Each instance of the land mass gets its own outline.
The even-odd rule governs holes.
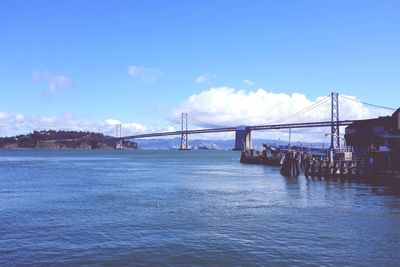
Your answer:
[[[116,146],[118,141],[114,137],[105,135],[101,133],[77,131],[65,131],[44,130],[40,131],[35,131],[32,133],[24,135],[19,135],[11,137],[0,137],[0,149],[36,148],[49,149],[114,149]],[[122,140],[122,149],[137,149],[138,147],[136,142],[126,140]]]

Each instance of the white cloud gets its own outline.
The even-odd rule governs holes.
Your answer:
[[[7,136],[11,135],[17,127],[20,126],[20,121],[18,121],[17,116],[18,115],[13,115],[6,112],[0,112],[0,132],[1,136]]]
[[[123,123],[122,126],[123,131],[125,128],[125,132],[131,134],[142,133],[146,133],[144,132],[148,131],[147,127],[144,126],[140,124],[136,123]]]
[[[159,69],[155,68],[151,68],[142,66],[129,65],[128,68],[128,74],[137,79],[143,82],[153,83],[157,80],[158,76],[162,73]]]
[[[3,120],[8,119],[9,118],[9,114],[5,112],[0,112],[0,121]]]
[[[16,121],[21,122],[19,121],[23,121],[25,117],[24,116],[24,115],[19,113],[15,115],[15,117]]]
[[[246,79],[242,81],[242,84],[248,85],[252,85],[256,84],[252,81],[248,79]]]
[[[138,123],[125,123],[115,119],[108,119],[103,122],[100,123],[101,128],[103,133],[104,132],[110,133],[115,132],[115,126],[121,124],[122,128],[122,134],[126,136],[127,135],[132,135],[142,133],[146,133],[151,130],[146,127]]]
[[[35,130],[65,130],[88,131],[100,132],[114,137],[116,124],[122,124],[122,135],[132,135],[140,133],[146,133],[157,129],[150,129],[138,123],[124,122],[114,119],[109,119],[102,121],[93,121],[88,119],[75,117],[71,114],[67,114],[62,117],[41,115],[39,116],[25,116],[19,113],[15,114],[11,114],[4,112],[0,112],[0,136],[12,136],[20,134],[26,134],[34,131]]]
[[[47,70],[42,71],[36,70],[38,71],[34,71],[32,76],[34,81],[39,82],[44,81],[48,83],[48,87],[46,91],[48,93],[53,94],[70,89],[73,87],[72,82],[70,78],[64,75],[58,74],[54,74],[50,72]]]
[[[198,76],[197,78],[196,76],[195,82],[200,84],[205,83],[209,83],[213,82],[216,78],[216,75],[212,74],[210,74],[206,73],[208,74],[203,74]]]
[[[112,119],[108,119],[104,121],[106,122],[105,123],[108,125],[115,126],[121,124],[123,124],[118,120]]]

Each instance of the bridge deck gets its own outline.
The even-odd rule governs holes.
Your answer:
[[[226,132],[232,132],[237,130],[237,127],[220,127],[222,128],[199,129],[184,131],[176,131],[155,133],[141,134],[125,136],[118,139],[133,139],[155,137],[181,135],[182,133],[191,134],[211,133]],[[248,129],[253,130],[275,130],[279,129],[300,128],[325,127],[331,127],[331,121],[327,121],[323,122],[300,123],[284,124],[261,125],[251,126],[247,126]],[[339,126],[344,126],[349,125],[356,120],[345,120],[338,122]]]

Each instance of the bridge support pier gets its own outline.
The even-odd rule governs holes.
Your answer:
[[[242,126],[240,126],[236,128],[235,139],[235,146],[233,150],[239,150],[239,151],[247,149],[252,149],[252,135],[250,127]]]
[[[117,124],[116,127],[116,144],[115,148],[116,150],[120,150],[123,149],[123,143],[121,138],[122,136],[122,124]]]

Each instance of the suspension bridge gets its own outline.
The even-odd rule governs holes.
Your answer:
[[[225,132],[235,132],[235,150],[252,149],[252,131],[265,130],[274,130],[304,128],[330,128],[330,132],[328,133],[331,137],[331,149],[340,149],[340,127],[349,125],[358,120],[352,119],[340,120],[339,115],[339,101],[350,101],[358,103],[362,107],[363,105],[385,110],[395,110],[395,109],[369,103],[363,102],[347,96],[332,92],[331,94],[321,99],[315,103],[303,109],[293,113],[283,118],[267,123],[258,125],[244,126],[221,127],[198,129],[188,129],[188,113],[182,113],[180,117],[180,123],[181,129],[176,131],[163,131],[132,135],[122,136],[121,125],[117,125],[116,134],[117,144],[117,148],[122,147],[122,140],[127,140],[156,137],[169,136],[181,136],[180,150],[186,150],[190,149],[188,141],[188,136],[194,134],[220,133]],[[304,115],[312,113],[320,115],[326,113],[327,110],[330,114],[328,119],[326,115],[322,121],[321,117],[315,116],[311,118]]]

